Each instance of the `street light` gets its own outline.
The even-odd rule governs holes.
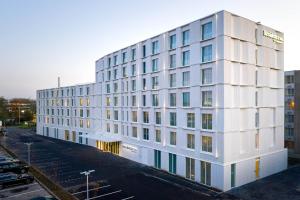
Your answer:
[[[33,143],[31,142],[26,142],[28,143],[23,143],[27,145],[28,155],[28,164],[30,167],[30,148]]]
[[[89,200],[89,192],[88,181],[88,177],[90,173],[95,172],[95,170],[90,170],[86,171],[80,172],[80,174],[86,175],[87,179],[87,198],[85,199]]]

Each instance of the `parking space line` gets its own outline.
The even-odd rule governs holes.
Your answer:
[[[13,189],[17,189],[27,186],[32,186],[38,184],[36,181],[35,183],[33,183],[25,185],[21,185],[16,187],[4,189],[0,190],[0,193],[6,191],[12,190]]]
[[[91,189],[88,190],[90,191],[97,190],[98,189],[110,187],[112,185],[106,185],[104,186]],[[83,191],[72,193],[72,195],[75,195],[86,192],[86,190],[83,190]]]
[[[125,200],[132,199],[136,196],[132,196],[125,198],[121,199],[121,200]]]
[[[89,198],[90,200],[93,199],[99,198],[110,195],[117,193],[119,193],[123,190],[119,190],[112,192],[101,195],[95,197]],[[86,198],[85,200],[87,200]]]
[[[7,199],[10,198],[18,196],[27,194],[40,191],[44,189],[39,189],[31,191],[18,194],[7,197]]]

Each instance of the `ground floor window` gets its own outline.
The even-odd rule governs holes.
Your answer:
[[[236,164],[231,164],[231,187],[235,187],[235,183],[236,169]]]
[[[201,183],[207,185],[211,186],[209,185],[211,185],[211,163],[203,161],[201,161]]]
[[[176,154],[169,153],[169,172],[175,174],[176,174],[176,163],[177,157],[176,159]]]
[[[82,144],[83,143],[82,138],[82,132],[79,132],[79,144]]]
[[[159,170],[161,167],[161,151],[157,150],[154,150],[154,167],[158,168]]]
[[[191,158],[186,157],[186,178],[193,180],[195,180],[195,160]]]
[[[255,161],[255,175],[257,179],[260,177],[260,158],[256,158]]]

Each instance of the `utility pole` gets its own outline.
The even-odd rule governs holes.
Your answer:
[[[80,174],[86,175],[87,179],[87,196],[86,200],[89,200],[89,192],[88,181],[88,177],[90,173],[95,172],[95,170],[90,170],[86,171],[80,172]]]
[[[27,145],[28,155],[28,164],[30,167],[30,148],[33,143],[31,142],[26,142],[28,143],[23,143]]]

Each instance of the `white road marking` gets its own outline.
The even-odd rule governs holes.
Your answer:
[[[136,196],[132,196],[130,197],[129,197],[121,199],[122,200],[126,200],[134,198]]]
[[[101,187],[90,189],[88,190],[90,191],[97,190],[97,189],[110,187],[112,185],[106,185]],[[71,194],[74,195],[86,192],[86,190],[82,191],[73,193]]]
[[[18,194],[7,197],[7,199],[10,198],[18,196],[27,194],[40,191],[44,189],[39,189],[31,191]]]
[[[94,197],[88,199],[91,199],[89,200],[99,198],[113,194],[121,192],[123,190],[120,190],[116,191],[108,193]],[[87,200],[86,198],[85,200]]]

